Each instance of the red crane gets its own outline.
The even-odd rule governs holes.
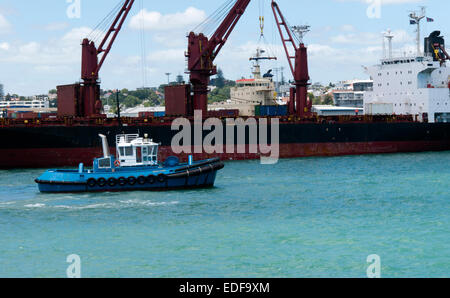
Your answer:
[[[61,112],[60,115],[65,116],[72,116],[87,117],[99,115],[102,107],[100,99],[100,94],[99,73],[103,64],[109,53],[135,1],[133,0],[125,0],[118,13],[98,48],[96,47],[94,42],[86,38],[82,43],[82,61],[81,72],[82,84],[78,84],[65,86],[58,86],[58,99]],[[103,54],[101,58],[99,63],[99,55]],[[75,99],[75,105],[72,103]]]
[[[204,115],[207,113],[208,93],[208,86],[210,81],[210,77],[217,74],[217,68],[214,64],[215,59],[226,42],[228,38],[248,6],[251,0],[238,0],[210,39],[202,33],[198,34],[191,32],[188,37],[188,52],[185,54],[188,59],[188,69],[190,73],[190,80],[193,87],[193,106],[194,110],[202,110]]]
[[[272,8],[282,41],[294,79],[295,88],[291,88],[289,106],[289,114],[295,114],[301,118],[303,118],[311,115],[312,102],[308,101],[307,90],[309,83],[308,83],[310,79],[308,69],[308,62],[307,49],[302,41],[298,47],[293,37],[293,34],[277,3],[272,0]],[[292,47],[295,54],[291,54],[289,47],[289,43]]]

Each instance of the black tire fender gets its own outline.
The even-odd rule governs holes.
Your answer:
[[[132,186],[136,184],[137,180],[135,177],[131,176],[132,177],[128,177],[127,182],[128,180],[128,184]]]
[[[87,180],[87,185],[92,188],[96,186],[97,185],[97,181],[93,178],[91,178]]]
[[[146,184],[146,177],[144,176],[139,176],[137,179],[138,184],[142,185]]]
[[[127,183],[127,179],[124,177],[120,177],[118,180],[119,185],[121,186],[125,186]]]
[[[163,183],[165,183],[167,180],[167,176],[163,174],[159,174],[157,180],[158,178],[158,182]]]
[[[108,181],[108,185],[111,187],[113,187],[117,185],[117,179],[113,178],[109,178]]]
[[[157,181],[156,180],[155,176],[151,175],[150,174],[147,178],[147,182],[152,185],[153,184]]]
[[[97,185],[101,187],[102,187],[106,186],[107,182],[105,178],[102,177],[97,180]]]

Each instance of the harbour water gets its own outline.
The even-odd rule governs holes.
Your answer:
[[[382,277],[450,277],[450,242],[448,238],[450,229],[450,152],[435,153],[383,155],[282,160],[275,166],[260,165],[257,161],[231,162],[218,175],[215,188],[195,191],[147,192],[48,195],[38,193],[34,180],[43,170],[0,171],[0,277],[66,277],[66,257],[74,253],[80,256],[82,277],[366,277],[367,255],[376,254],[381,258]]]

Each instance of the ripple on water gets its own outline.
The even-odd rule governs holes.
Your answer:
[[[147,192],[48,195],[38,193],[34,180],[41,172],[34,170],[0,171],[0,277],[63,277],[66,267],[65,259],[67,255],[75,253],[81,256],[86,277],[243,277],[365,277],[367,256],[374,253],[381,256],[384,277],[448,277],[450,270],[450,242],[446,240],[450,229],[450,208],[448,190],[450,186],[450,168],[443,166],[450,163],[450,152],[437,153],[407,154],[283,160],[273,166],[260,165],[257,161],[248,161],[227,163],[225,169],[218,174],[216,188],[195,191]]]

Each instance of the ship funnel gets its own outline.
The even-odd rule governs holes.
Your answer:
[[[102,141],[102,145],[104,158],[109,158],[110,156],[109,146],[108,143],[107,139],[105,135],[99,134],[99,138],[100,137]]]

